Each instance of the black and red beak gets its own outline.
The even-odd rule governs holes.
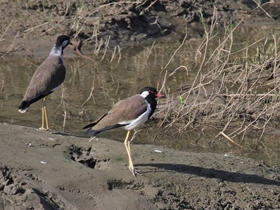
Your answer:
[[[159,98],[164,98],[165,96],[159,93],[158,93],[155,95]]]

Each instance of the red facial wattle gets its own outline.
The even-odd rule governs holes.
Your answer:
[[[163,97],[163,95],[159,93],[158,93],[155,95],[159,98]]]

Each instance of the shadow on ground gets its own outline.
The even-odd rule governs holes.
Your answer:
[[[280,181],[272,180],[261,177],[256,175],[250,174],[239,173],[235,172],[231,172],[220,170],[206,168],[195,166],[190,166],[182,164],[173,164],[157,163],[154,163],[150,164],[139,164],[135,166],[140,167],[154,167],[160,169],[155,172],[167,172],[174,171],[180,173],[190,174],[208,178],[216,178],[225,181],[240,183],[254,183],[267,185],[271,185],[280,186]],[[154,173],[154,170],[141,170],[142,173]]]

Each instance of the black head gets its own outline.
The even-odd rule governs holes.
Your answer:
[[[70,37],[66,35],[62,35],[58,37],[56,41],[55,47],[57,48],[62,47],[63,50],[68,44],[72,44],[70,41]]]
[[[154,98],[160,97],[159,98],[163,96],[157,92],[159,91],[155,90],[157,89],[153,87],[145,87],[141,89],[140,94],[143,96],[141,97],[147,98],[145,97]]]
[[[159,98],[163,96],[157,92],[156,88],[150,87],[145,87],[141,89],[140,93],[143,98],[145,98],[145,99],[149,104],[151,108],[151,111],[148,118],[150,118],[154,112],[156,108],[157,104],[156,98],[159,97]]]

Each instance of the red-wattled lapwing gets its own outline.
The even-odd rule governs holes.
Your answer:
[[[56,42],[49,55],[45,60],[36,70],[30,82],[25,94],[22,102],[19,108],[19,113],[25,113],[31,104],[41,99],[50,94],[58,88],[63,82],[65,78],[66,71],[63,56],[63,51],[68,44],[71,44],[70,37],[65,35],[62,35],[57,38]],[[49,126],[46,107],[43,102],[42,111],[42,127],[39,129],[49,129]],[[44,126],[46,121],[46,127]]]
[[[162,97],[162,95],[158,93],[156,89],[152,87],[144,87],[139,94],[133,96],[126,99],[122,100],[115,104],[111,110],[107,113],[102,116],[94,122],[84,127],[83,129],[88,129],[94,136],[104,131],[121,127],[128,131],[124,143],[128,155],[129,161],[129,169],[135,177],[135,172],[131,156],[130,141],[128,141],[129,136],[131,130],[144,123],[151,117],[154,112],[156,108],[157,104],[156,97]]]

